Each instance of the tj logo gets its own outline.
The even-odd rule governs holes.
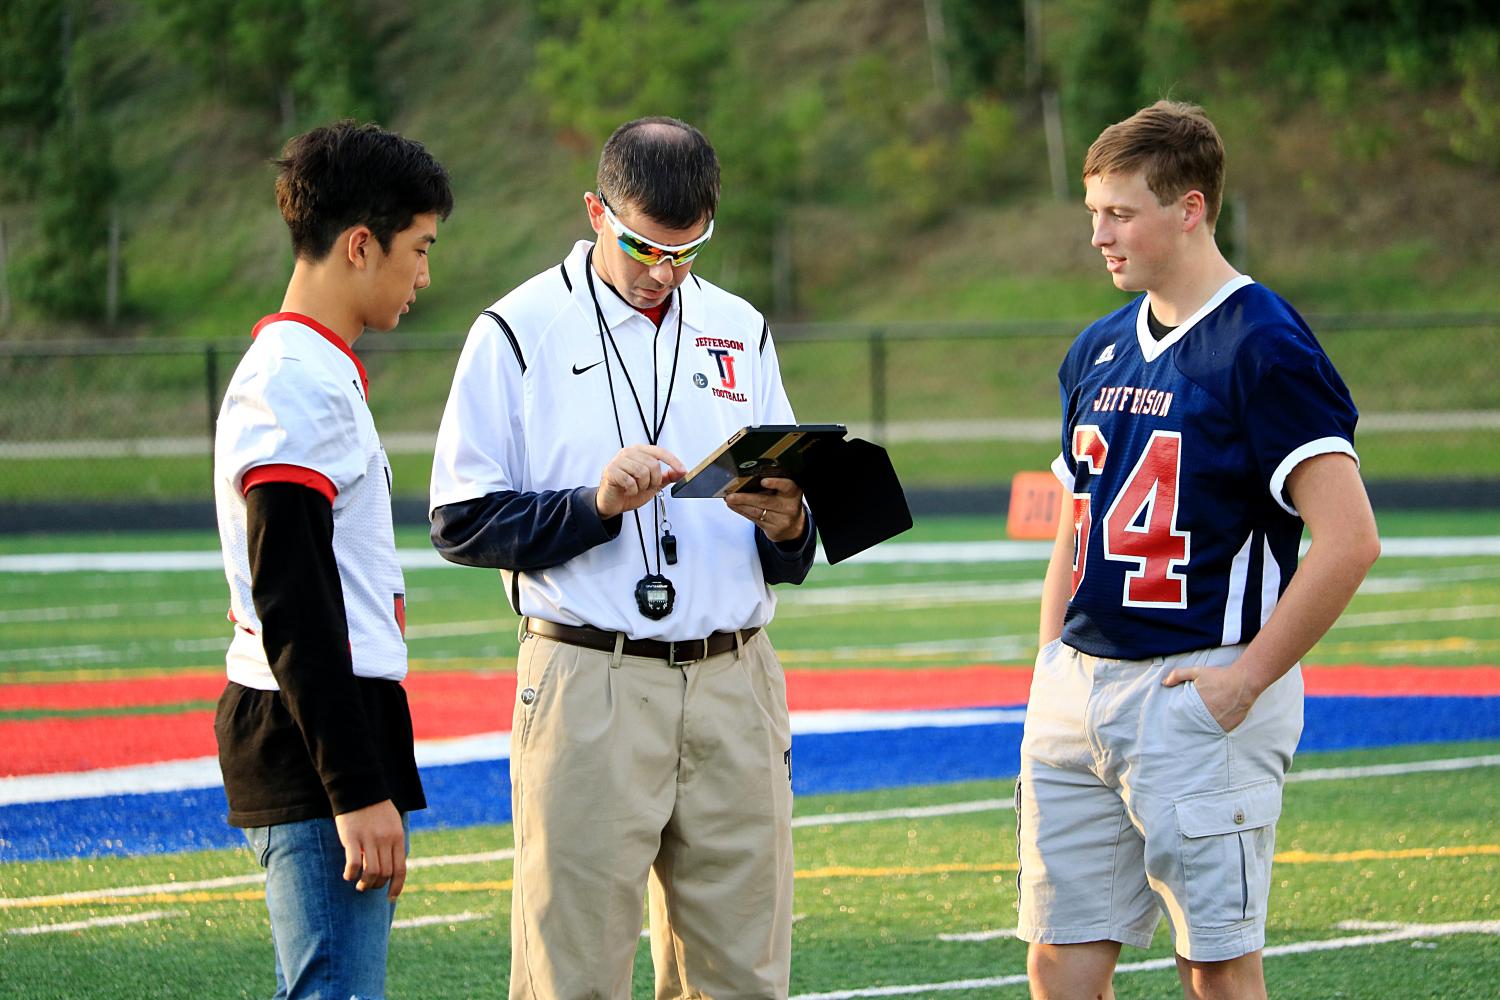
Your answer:
[[[734,358],[727,349],[717,349],[711,348],[707,351],[717,362],[722,384],[725,389],[734,389],[736,382],[734,371]]]

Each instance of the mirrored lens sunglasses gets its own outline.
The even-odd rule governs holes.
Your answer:
[[[674,267],[686,265],[696,257],[712,236],[715,227],[712,219],[703,235],[690,243],[677,246],[663,246],[650,241],[626,227],[615,214],[601,192],[599,197],[605,211],[605,219],[615,234],[622,250],[633,259],[648,266],[654,266],[664,261],[670,261]]]

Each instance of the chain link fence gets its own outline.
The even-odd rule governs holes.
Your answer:
[[[1056,367],[1080,323],[1003,323],[997,324],[780,325],[774,330],[786,388],[800,420],[847,423],[853,432],[886,445],[908,489],[998,496],[1016,471],[1047,468],[1059,445]],[[211,502],[211,431],[225,383],[246,346],[244,342],[180,342],[0,344],[0,531],[34,525],[37,510],[55,510],[64,524],[70,504],[138,505]],[[1348,383],[1362,414],[1357,440],[1363,471],[1378,504],[1500,508],[1500,316],[1463,314],[1423,316],[1322,316],[1309,319]],[[432,446],[463,336],[416,338],[375,334],[361,339],[357,350],[371,377],[371,407],[391,459],[397,498],[419,501],[426,493]]]

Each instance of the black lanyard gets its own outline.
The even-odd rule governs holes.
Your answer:
[[[682,339],[683,306],[680,288],[674,291],[678,313],[677,328],[673,361],[666,400],[657,417],[659,382],[656,345],[661,329],[657,327],[652,346],[653,376],[653,398],[652,421],[647,420],[640,396],[602,312],[595,288],[591,248],[585,262],[585,274],[594,307],[618,437],[622,450],[625,445],[609,357],[611,347],[629,388],[648,442],[654,446],[658,445],[670,405],[675,384]],[[662,554],[660,533],[659,500],[653,499],[653,531],[656,538],[656,573],[660,575]],[[644,566],[649,575],[652,571],[644,540],[644,531],[637,507],[633,512]]]

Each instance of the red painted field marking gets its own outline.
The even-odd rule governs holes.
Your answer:
[[[1458,696],[1479,697],[1500,695],[1500,666],[1449,667],[1419,667],[1407,666],[1381,667],[1354,665],[1320,666],[1304,666],[1305,693],[1312,696]]]
[[[211,712],[197,709],[167,714],[94,716],[0,722],[0,775],[70,772],[215,755]],[[788,699],[792,711],[935,709],[1023,705],[1027,699],[1030,667],[978,665],[966,667],[921,669],[800,670],[788,671]],[[444,739],[509,729],[516,686],[513,672],[421,672],[410,674],[406,682],[417,740]],[[225,682],[218,672],[123,680],[0,685],[0,710],[143,707],[216,700]],[[1306,690],[1311,696],[1500,696],[1500,666],[1416,667],[1306,666]]]
[[[116,680],[52,682],[17,684],[0,684],[0,709],[10,711],[31,709],[60,710],[130,706],[151,706],[196,701],[216,702],[224,686],[224,676],[221,671]]]

